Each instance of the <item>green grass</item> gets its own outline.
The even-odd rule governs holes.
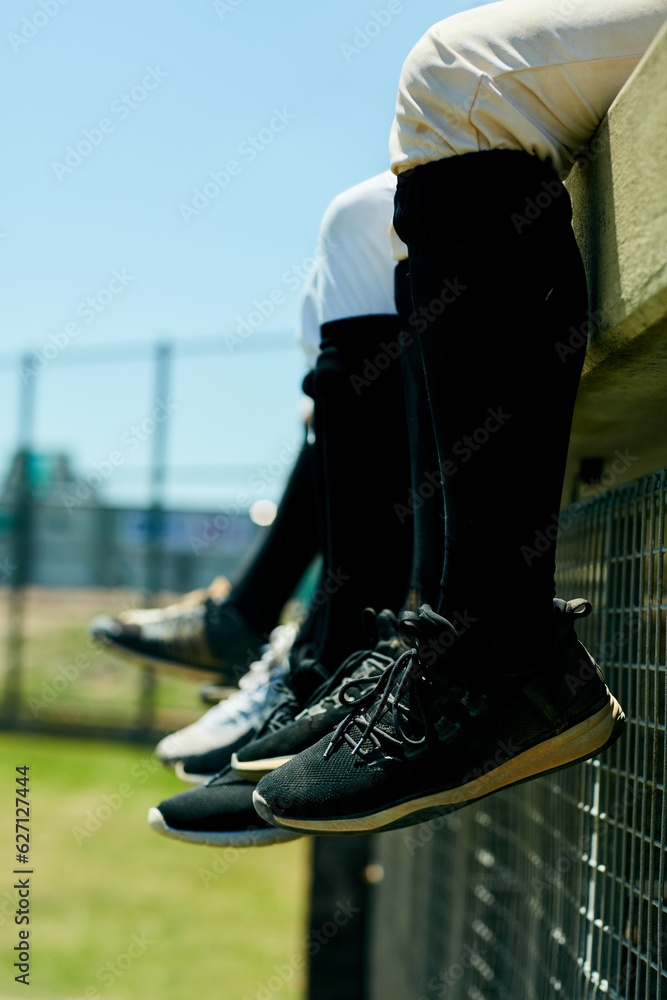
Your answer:
[[[96,588],[75,590],[31,587],[27,592],[24,621],[25,637],[22,677],[22,715],[27,718],[47,721],[78,722],[132,726],[138,710],[141,672],[136,663],[91,642],[88,636],[88,626],[92,617],[103,612],[116,613],[124,607],[142,602],[133,591]],[[157,671],[154,727],[172,730],[180,728],[197,718],[204,711],[199,696],[200,681],[184,673],[180,675]],[[0,588],[0,604],[6,605],[7,588]],[[6,609],[3,605],[0,632],[6,627]],[[0,634],[0,644],[4,644],[4,635]]]
[[[285,966],[303,953],[310,843],[305,839],[275,847],[228,852],[169,841],[154,834],[145,822],[148,807],[185,788],[146,749],[34,737],[2,735],[1,742],[0,796],[2,876],[0,896],[0,1000],[30,996],[35,1000],[98,997],[102,1000],[184,1000],[250,1000],[267,995],[265,985],[276,974],[273,966]],[[33,956],[30,989],[14,981],[12,947],[18,942],[13,921],[14,815],[15,766],[30,765],[32,901],[30,945]],[[295,1000],[303,995],[305,975],[301,971],[273,993],[277,1000]],[[121,958],[117,976],[103,968],[127,953],[134,934],[145,941],[145,950],[134,959]],[[86,820],[99,811],[100,818],[110,814],[90,836],[85,835]],[[106,794],[113,805],[103,809]]]

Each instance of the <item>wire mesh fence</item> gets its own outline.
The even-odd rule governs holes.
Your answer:
[[[374,892],[369,995],[373,1000],[440,1000],[588,1000],[602,996],[620,1000],[662,1000],[667,999],[665,853],[666,675],[665,510],[667,503],[667,470],[661,470],[565,511],[559,541],[559,594],[568,598],[583,596],[592,601],[595,613],[579,626],[580,637],[604,667],[609,686],[623,705],[628,719],[625,736],[598,759],[508,790],[454,814],[411,829],[378,836],[374,856],[386,874]]]
[[[5,411],[17,407],[18,423],[13,449],[8,435],[0,455],[5,472],[0,483],[0,665],[0,726],[153,741],[161,731],[185,726],[204,711],[191,680],[165,677],[150,667],[138,669],[90,642],[87,623],[97,612],[115,615],[130,608],[162,606],[183,593],[208,586],[215,577],[235,578],[262,540],[264,520],[253,516],[253,506],[277,499],[303,442],[303,417],[297,407],[303,362],[292,333],[254,332],[237,345],[220,335],[131,344],[54,344],[21,357],[2,355],[0,363]],[[263,403],[272,414],[270,435],[260,424],[245,426],[260,386]],[[224,389],[249,380],[249,407]],[[246,450],[230,448],[231,430],[246,443]],[[275,378],[277,368],[288,377]]]

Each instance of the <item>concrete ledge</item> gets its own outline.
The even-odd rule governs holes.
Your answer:
[[[603,459],[606,469],[619,468],[616,451],[633,459],[622,471],[605,476],[606,485],[616,485],[667,464],[667,25],[656,39],[611,108],[594,137],[584,162],[575,167],[567,182],[574,206],[574,227],[587,271],[590,293],[589,345],[574,421],[564,502],[579,496],[578,473],[582,458]]]

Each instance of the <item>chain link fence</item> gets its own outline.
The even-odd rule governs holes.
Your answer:
[[[140,669],[90,642],[86,629],[92,615],[165,604],[188,591],[207,587],[215,577],[236,578],[263,538],[263,529],[252,516],[252,503],[277,499],[300,448],[303,432],[296,408],[303,362],[292,333],[260,332],[231,347],[221,335],[132,344],[70,345],[0,358],[5,408],[18,402],[17,435],[11,452],[8,439],[0,457],[7,467],[0,483],[0,656],[0,727],[153,743],[164,730],[182,728],[204,711],[191,680],[166,677],[150,666]],[[272,424],[287,432],[277,445],[247,433],[261,461],[229,462],[216,430],[243,421],[237,402],[225,398],[224,385],[251,376],[260,384],[270,383],[276,392],[262,400],[269,409],[289,400],[289,408],[272,417]],[[209,371],[217,372],[215,426],[205,420],[206,410],[196,407],[191,388],[203,384],[199,396],[210,397]],[[281,371],[294,371],[293,393],[275,380],[276,352],[282,353]],[[204,465],[182,443],[199,437],[208,441]],[[131,421],[119,437],[118,414],[146,414]],[[95,461],[89,462],[91,442],[101,441]],[[52,408],[58,398],[66,401],[61,414]],[[180,508],[174,496],[191,497]],[[146,393],[146,408],[140,408],[142,391]],[[91,403],[100,394],[100,408]],[[50,447],[49,440],[67,442]]]
[[[665,852],[666,679],[665,509],[667,504],[667,469],[568,508],[560,519],[558,593],[568,599],[584,596],[594,604],[594,614],[579,625],[579,636],[604,667],[607,681],[627,713],[626,735],[599,758],[500,793],[459,812],[407,830],[380,835],[375,840],[375,861],[385,872],[373,895],[369,995],[372,1000],[559,1000],[663,1000],[667,998]]]

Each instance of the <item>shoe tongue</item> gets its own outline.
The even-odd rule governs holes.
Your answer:
[[[376,652],[391,656],[406,649],[406,644],[399,630],[397,618],[391,610],[385,609],[378,614],[376,618],[377,634],[377,639],[374,646]]]
[[[456,637],[455,631],[447,620],[434,612],[429,605],[422,605],[418,612],[405,611],[401,616],[400,631],[410,645],[424,646],[429,642],[445,634]]]
[[[326,683],[330,678],[323,665],[314,659],[301,659],[296,667],[292,662],[289,678],[289,684],[300,707],[303,707],[309,703],[315,692],[319,690],[322,684]]]
[[[361,617],[363,626],[369,639],[368,648],[385,655],[393,655],[398,651],[402,651],[406,648],[399,631],[398,621],[395,614],[388,608],[377,612],[372,608],[368,607],[363,610]]]
[[[379,641],[392,639],[398,635],[398,621],[392,610],[386,609],[378,613],[376,618],[377,632]]]

